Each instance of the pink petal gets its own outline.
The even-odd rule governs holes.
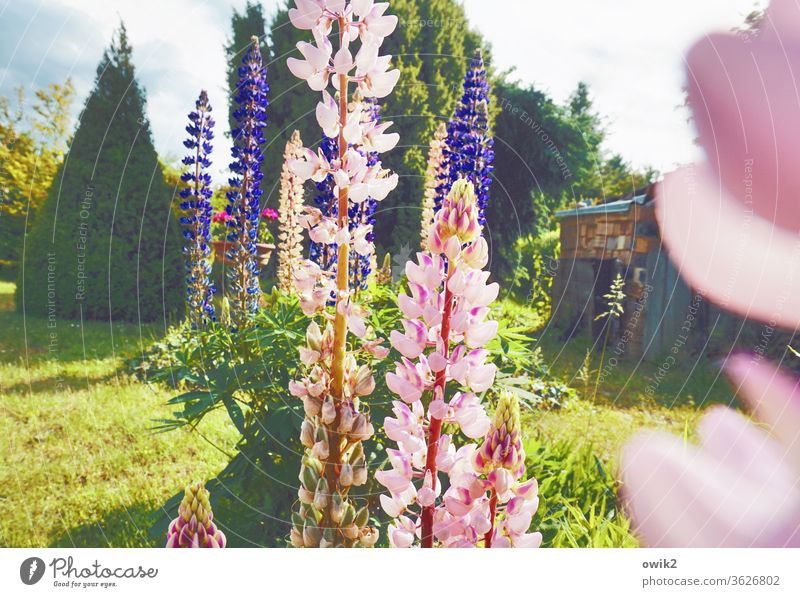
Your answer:
[[[433,418],[443,420],[447,415],[448,407],[444,400],[439,399],[431,401],[429,408],[429,415]]]
[[[513,548],[539,548],[542,541],[542,534],[538,532],[523,535],[520,537],[515,537],[513,540]]]
[[[420,317],[422,314],[422,307],[412,298],[404,294],[400,294],[398,297],[398,304],[404,316],[410,319]]]
[[[405,510],[405,506],[401,503],[395,500],[384,494],[381,494],[379,499],[382,507],[384,510],[390,517],[394,518],[398,516]]]
[[[306,80],[314,74],[314,69],[307,61],[298,59],[294,57],[289,57],[287,60],[287,66],[295,77]]]
[[[390,528],[389,535],[390,541],[393,547],[398,548],[408,548],[413,544],[414,538],[414,534],[404,529],[396,528]]]
[[[473,324],[466,329],[465,342],[470,348],[478,348],[483,346],[496,336],[498,328],[498,321],[489,321],[479,324]]]
[[[404,402],[411,403],[420,400],[422,393],[422,388],[413,384],[394,373],[387,373],[385,378],[387,386],[390,390],[399,396]]]
[[[725,364],[725,370],[738,390],[753,409],[758,418],[772,427],[772,431],[787,451],[790,459],[796,469],[800,471],[800,391],[797,378],[786,374],[772,364],[756,361],[756,357],[742,354],[731,357]]]
[[[784,40],[766,39],[750,39],[730,34],[716,34],[705,37],[692,48],[687,57],[689,76],[689,96],[701,141],[714,171],[726,191],[742,205],[747,203],[757,216],[793,232],[800,230],[800,202],[793,199],[800,194],[800,170],[795,166],[800,152],[800,109],[797,80],[800,75],[800,56],[794,49],[787,50]],[[799,17],[795,8],[794,21]]]
[[[413,359],[417,358],[424,351],[424,345],[422,345],[402,334],[399,331],[395,330],[390,333],[390,341],[393,347],[397,349],[402,355],[408,358]]]
[[[627,501],[639,532],[649,546],[699,547],[800,545],[800,498],[795,491],[786,492],[785,479],[775,478],[775,483],[765,485],[752,468],[745,470],[728,465],[713,454],[685,444],[683,440],[661,433],[646,433],[626,446],[623,456],[623,473]],[[710,426],[723,425],[721,432],[733,450],[738,441],[752,442],[745,418],[711,421],[704,431],[708,435]],[[773,441],[763,434],[762,443]]]
[[[796,236],[753,216],[744,205],[730,197],[704,166],[694,166],[679,170],[666,176],[657,191],[656,212],[664,242],[682,277],[696,290],[723,307],[748,317],[783,325],[792,329],[800,325],[800,271],[800,247]]]
[[[405,491],[411,483],[409,478],[393,470],[382,470],[375,473],[376,480],[389,490],[392,494],[399,494]]]
[[[480,393],[490,388],[494,382],[496,371],[496,367],[493,363],[481,366],[475,366],[471,367],[467,375],[466,385],[474,392]]]

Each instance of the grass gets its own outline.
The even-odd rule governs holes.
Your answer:
[[[686,355],[661,376],[657,384],[653,382],[655,372],[662,363],[620,359],[602,378],[596,399],[592,400],[601,347],[587,339],[577,338],[565,343],[547,326],[537,330],[535,315],[527,312],[522,304],[506,305],[500,309],[518,325],[528,327],[536,340],[534,345],[541,350],[542,361],[552,375],[578,390],[579,398],[565,408],[554,410],[529,410],[523,413],[523,424],[527,435],[528,473],[539,479],[541,503],[534,525],[545,534],[543,545],[554,547],[634,547],[639,543],[618,503],[620,450],[629,438],[644,429],[657,429],[692,438],[698,421],[707,407],[716,404],[735,404],[732,391],[713,362],[702,356]],[[582,371],[587,350],[594,356],[588,371]]]
[[[19,547],[50,546],[101,546],[126,547],[151,546],[146,534],[154,511],[190,480],[210,478],[226,465],[228,458],[198,435],[182,431],[158,434],[152,432],[153,420],[167,415],[168,391],[140,383],[125,373],[122,364],[158,335],[158,329],[92,322],[80,324],[56,322],[57,341],[52,351],[47,319],[24,319],[12,310],[13,284],[0,282],[0,388],[0,457],[5,465],[0,468],[0,545]],[[224,415],[206,420],[201,430],[212,442],[230,449],[238,436]]]
[[[210,478],[227,465],[228,457],[199,435],[180,430],[158,435],[152,431],[153,421],[169,414],[165,402],[173,394],[163,387],[146,385],[126,372],[124,362],[143,351],[164,332],[152,326],[62,322],[50,329],[47,319],[24,319],[13,310],[13,285],[0,281],[0,419],[0,546],[30,547],[51,546],[152,546],[147,529],[165,501],[191,480]],[[549,411],[529,410],[523,414],[529,470],[540,482],[541,505],[534,524],[543,532],[546,546],[634,546],[638,543],[617,501],[619,450],[631,434],[643,428],[658,428],[681,434],[692,430],[705,404],[724,401],[728,393],[713,367],[704,363],[694,368],[686,384],[667,376],[652,397],[638,376],[644,365],[622,362],[601,384],[597,402],[577,398],[566,408]],[[563,344],[545,336],[538,341],[544,361],[555,375],[581,390],[579,373],[588,343],[579,341]],[[200,429],[204,437],[229,452],[239,436],[222,411],[205,420]],[[499,313],[532,332],[542,325],[534,311],[504,300]]]
[[[733,393],[717,365],[706,356],[683,353],[665,368],[665,358],[642,361],[634,359],[615,359],[609,348],[603,365],[606,369],[601,378],[598,395],[602,400],[619,408],[663,406],[696,408],[716,404],[735,404]],[[570,385],[580,387],[579,373],[588,350],[592,353],[593,383],[597,369],[601,367],[599,356],[602,339],[595,342],[583,337],[564,342],[556,331],[546,328],[539,334],[535,345],[542,348],[546,363],[552,373]]]

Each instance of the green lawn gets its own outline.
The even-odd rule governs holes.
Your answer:
[[[172,393],[164,387],[146,385],[126,372],[125,363],[164,333],[153,327],[90,322],[83,324],[58,322],[56,342],[52,342],[46,319],[24,319],[13,311],[13,285],[0,281],[0,443],[0,545],[20,547],[49,546],[149,546],[148,527],[163,503],[192,479],[209,479],[224,467],[239,436],[221,410],[203,422],[199,433],[184,431],[153,433],[154,420],[169,414],[165,403]],[[609,496],[607,488],[617,473],[619,448],[631,434],[642,428],[659,428],[691,436],[701,410],[699,397],[720,403],[729,393],[723,384],[715,380],[716,370],[706,364],[695,369],[687,385],[666,379],[655,399],[646,397],[635,364],[621,364],[600,388],[595,401],[590,391],[559,411],[526,411],[523,416],[534,466],[543,488],[543,518],[551,545],[635,545],[624,518],[597,522],[593,514]],[[583,393],[584,387],[576,377],[588,345],[577,340],[565,345],[546,339],[540,342],[544,359],[553,372]],[[539,321],[519,307],[502,304],[502,311],[534,329]],[[609,474],[605,484],[597,483],[596,462]]]
[[[161,434],[152,433],[153,420],[167,415],[167,391],[143,384],[124,373],[123,362],[156,337],[159,330],[90,322],[82,325],[58,322],[56,345],[52,351],[47,320],[24,318],[12,311],[13,284],[0,282],[0,461],[0,545],[19,547],[48,546],[150,546],[147,536],[151,513],[191,480],[209,478],[224,467],[229,458],[198,435],[180,431]],[[207,438],[228,451],[238,438],[235,430],[223,415],[206,421],[201,430]]]

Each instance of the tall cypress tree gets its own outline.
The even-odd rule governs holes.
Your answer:
[[[290,22],[287,9],[285,5],[276,12],[271,22],[269,35],[271,60],[268,65],[271,91],[270,114],[271,125],[265,132],[266,144],[263,170],[268,187],[264,190],[271,194],[276,192],[282,166],[282,148],[295,129],[299,130],[306,146],[315,149],[322,142],[319,126],[314,115],[314,110],[319,99],[317,94],[310,92],[306,83],[297,79],[289,70],[286,63],[288,57],[300,55],[296,47],[297,41],[313,41],[310,32],[297,29]],[[313,185],[307,184],[307,191],[311,197],[315,192]],[[289,3],[294,8],[294,1]]]
[[[242,60],[250,48],[252,36],[259,37],[263,64],[268,64],[270,56],[265,37],[265,21],[261,4],[248,1],[241,13],[234,9],[231,19],[231,35],[225,48],[227,59],[228,111],[229,131],[234,130],[238,125],[233,115],[238,106],[234,100],[238,94],[239,70]]]
[[[95,86],[87,100],[67,155],[24,247],[16,303],[27,315],[43,315],[55,322],[62,318],[138,321],[168,320],[181,312],[183,303],[181,240],[179,228],[170,210],[172,196],[163,178],[145,111],[145,96],[135,77],[132,54],[125,27],[121,24],[97,69]]]

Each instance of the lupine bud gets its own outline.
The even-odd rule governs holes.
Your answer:
[[[337,429],[340,433],[345,434],[349,432],[353,428],[354,419],[353,410],[351,404],[345,404],[341,410],[340,419],[338,424]]]
[[[311,454],[312,456],[321,460],[326,460],[329,455],[329,444],[325,441],[319,441],[314,444],[311,450]]]
[[[375,388],[375,382],[370,367],[367,365],[362,365],[358,370],[355,377],[354,392],[355,396],[363,396],[370,395]]]
[[[342,518],[341,522],[341,526],[348,526],[353,523],[356,513],[355,509],[352,504],[348,503]]]
[[[359,462],[364,462],[365,459],[363,447],[359,442],[356,446],[351,453],[349,460],[350,464],[356,465]]]
[[[184,497],[179,508],[178,517],[172,521],[168,529],[168,537],[166,547],[171,548],[224,548],[226,544],[226,538],[223,532],[215,527],[213,520],[213,515],[209,501],[209,492],[204,488],[203,484],[199,482],[186,487]]]
[[[312,350],[319,352],[321,352],[322,338],[322,333],[319,326],[316,322],[312,321],[307,328],[306,337],[307,347]]]
[[[310,520],[314,522],[318,522],[320,518],[317,510],[310,504],[302,504],[299,511],[299,515],[302,521]],[[305,522],[302,523],[305,524]]]
[[[331,506],[330,510],[331,516],[332,521],[338,525],[342,521],[344,514],[346,510],[345,504],[341,495],[336,491],[331,498]]]
[[[339,479],[340,484],[344,487],[350,487],[353,483],[353,466],[349,463],[344,463],[341,468]]]
[[[320,510],[324,509],[328,505],[329,491],[327,481],[322,477],[318,482],[315,493],[313,504],[314,507]]]
[[[355,417],[350,435],[350,437],[357,441],[364,441],[369,439],[374,433],[374,429],[365,413],[358,413]]]
[[[304,419],[303,423],[301,425],[301,441],[302,445],[308,448],[313,447],[314,443],[314,427],[312,422],[308,419]]]
[[[321,411],[322,401],[317,398],[310,396],[304,396],[303,399],[304,413],[305,411],[306,416],[312,418],[318,415]]]
[[[304,487],[309,490],[314,490],[320,477],[317,471],[305,461],[301,468],[300,479]]]
[[[504,390],[500,395],[498,404],[492,424],[483,444],[475,454],[475,461],[477,469],[486,472],[500,468],[506,469],[511,473],[515,480],[520,478],[525,473],[525,453],[522,444],[520,429],[520,411],[518,399],[515,394]]]
[[[319,545],[320,548],[326,548],[334,546],[334,535],[332,529],[324,529]]]
[[[308,490],[301,486],[298,489],[298,498],[302,504],[309,504],[309,505],[313,503],[314,496],[314,492]]]
[[[315,525],[312,524],[307,521],[304,526],[302,536],[304,545],[307,547],[313,547],[319,545],[321,534],[319,528]]]
[[[460,245],[468,244],[480,236],[481,228],[478,222],[479,217],[476,197],[472,184],[466,180],[459,178],[453,185],[441,208],[436,214],[431,236],[429,240],[429,247],[435,254],[444,252],[450,239],[455,238]]]
[[[362,459],[362,464],[358,464],[354,465],[353,470],[353,486],[360,486],[364,485],[367,481],[367,468]]]
[[[361,542],[363,546],[368,548],[373,546],[377,543],[379,536],[377,529],[371,527],[362,530],[361,535]]]
[[[322,406],[321,416],[323,423],[327,425],[332,423],[336,417],[336,408],[334,400],[332,396],[327,395],[324,400]]]
[[[290,531],[290,542],[293,547],[304,547],[302,532],[292,528]]]
[[[368,521],[369,515],[368,508],[365,506],[358,511],[355,517],[354,522],[355,525],[360,528],[364,526]]]

